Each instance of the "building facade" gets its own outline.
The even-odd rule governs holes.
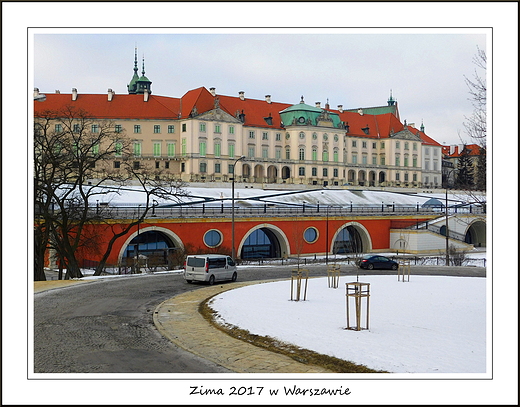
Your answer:
[[[385,106],[345,110],[341,105],[334,109],[317,101],[312,107],[303,98],[296,104],[273,102],[268,94],[263,100],[246,98],[245,92],[239,92],[237,96],[218,95],[215,88],[207,89],[203,87],[191,90],[180,98],[152,95],[151,82],[145,75],[143,60],[142,76],[137,75],[137,52],[134,63],[134,74],[128,86],[128,94],[117,94],[110,88],[106,94],[81,94],[74,88],[71,94],[54,93],[42,95],[37,88],[34,94],[34,113],[36,117],[46,111],[59,111],[68,105],[86,111],[95,120],[111,120],[115,132],[120,132],[130,138],[133,144],[134,165],[164,171],[185,182],[229,182],[236,171],[235,182],[270,184],[294,184],[323,186],[412,187],[441,188],[442,146],[425,134],[423,124],[418,130],[414,124],[401,123],[397,103],[391,95]],[[118,169],[118,152],[114,151],[113,168]]]

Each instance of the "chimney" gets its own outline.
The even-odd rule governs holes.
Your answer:
[[[112,101],[113,97],[115,94],[115,93],[110,87],[108,90],[108,101]]]
[[[360,108],[359,107],[358,112],[361,116],[362,115],[364,114],[362,109]]]
[[[343,105],[338,105],[338,109],[340,113],[343,113]]]
[[[315,105],[315,107],[320,108],[321,108],[321,102],[316,102]]]
[[[55,94],[60,94],[60,90],[55,90]]]
[[[408,126],[414,128],[415,128],[415,123],[409,123]]]
[[[39,88],[34,88],[33,94],[33,98],[37,98],[39,95]]]
[[[245,100],[245,95],[244,97],[245,92],[244,91],[240,91],[239,93],[239,97],[241,100]]]
[[[212,96],[216,96],[216,89],[215,87],[211,87],[210,90],[210,92]]]
[[[148,89],[145,89],[144,92],[144,102],[147,102],[149,98],[149,93]]]
[[[76,88],[72,88],[72,100],[75,101],[77,100],[77,90]],[[59,94],[59,91],[58,92]]]
[[[328,102],[325,104],[325,109],[328,110],[330,110],[330,106]]]
[[[270,104],[271,102],[272,104],[271,99],[271,95],[265,95],[265,101]]]

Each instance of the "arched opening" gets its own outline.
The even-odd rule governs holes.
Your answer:
[[[243,164],[242,167],[242,175],[243,179],[247,180],[250,178],[251,174],[251,167],[247,164]]]
[[[282,169],[282,179],[285,180],[289,178],[290,178],[290,171],[289,167],[285,166]]]
[[[486,225],[484,221],[479,220],[472,223],[469,227],[466,233],[465,238],[465,243],[471,244],[477,247],[486,247]]]
[[[151,264],[152,263],[156,265],[169,265],[169,255],[178,249],[170,238],[165,234],[156,230],[150,230],[136,234],[126,246],[122,254],[122,263],[127,264],[132,259],[144,259]]]
[[[353,183],[356,181],[355,172],[354,170],[349,170],[348,173],[348,182],[352,184]]]
[[[360,186],[364,186],[366,182],[366,172],[363,170],[362,170],[358,172],[358,183]]]
[[[369,186],[375,186],[376,182],[376,175],[375,171],[370,171],[369,174]]]
[[[384,183],[386,180],[386,175],[384,171],[380,171],[379,173],[379,177],[378,180],[380,184]]]
[[[286,258],[290,253],[289,243],[283,231],[274,225],[265,224],[261,224],[252,229],[248,235],[244,236],[239,246],[240,259],[246,259]]]
[[[337,231],[332,241],[332,254],[347,253],[369,253],[372,249],[372,245],[370,236],[367,230],[362,224],[355,222],[350,222]]]
[[[278,171],[276,167],[272,165],[267,168],[267,182],[272,183],[276,183],[276,180],[278,175]]]
[[[263,182],[264,180],[264,167],[261,165],[256,165],[254,169],[254,181],[257,182]]]

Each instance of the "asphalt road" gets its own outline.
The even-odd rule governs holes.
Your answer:
[[[198,289],[204,285],[185,283],[180,273],[168,273],[95,280],[91,282],[34,294],[34,373],[224,373],[230,371],[178,348],[158,332],[153,323],[153,312],[161,302],[186,291]],[[251,281],[290,277],[293,266],[262,267],[248,266],[246,270],[239,268],[239,281]],[[450,267],[412,266],[411,275],[441,275],[485,277],[485,267]],[[327,270],[325,265],[307,266],[310,276],[325,276]],[[342,275],[356,275],[357,268],[342,265]],[[367,271],[359,274],[395,274],[395,271]]]

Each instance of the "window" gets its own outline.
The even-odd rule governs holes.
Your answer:
[[[309,227],[311,228],[307,228],[304,232],[304,238],[306,242],[311,243],[315,242],[317,240],[318,234],[317,229],[313,227]]]
[[[409,159],[406,155],[404,158],[404,166],[407,167],[408,167]]]
[[[301,161],[305,160],[305,148],[299,148],[299,160]]]
[[[417,159],[415,156],[412,161],[412,165],[413,167],[417,167]]]
[[[400,181],[400,174],[398,171],[396,174],[396,181]]]
[[[400,166],[400,158],[401,157],[397,156],[395,158],[395,166]]]
[[[221,133],[221,126],[220,124],[216,124],[215,127],[214,132],[217,133]]]
[[[186,123],[183,123],[182,126],[182,132],[186,132],[187,131],[186,128]]]
[[[235,133],[235,127],[231,125],[228,128],[228,133],[232,135],[236,134]]]
[[[154,142],[153,145],[153,151],[154,157],[158,157],[161,156],[161,142]]]
[[[268,148],[264,147],[262,149],[262,158],[267,159],[268,157]]]
[[[117,133],[121,133],[123,129],[122,130],[122,125],[118,124],[116,124],[115,127],[115,132]]]
[[[417,151],[417,143],[413,143],[413,150],[416,151]]]
[[[339,150],[338,148],[334,148],[333,153],[333,161],[335,162],[339,162]]]
[[[121,162],[119,161],[114,161],[114,168],[118,169],[120,168]]]
[[[404,175],[404,180],[406,183],[409,179],[409,175],[410,174],[406,173]]]
[[[165,161],[165,169],[169,169],[170,167],[170,162],[169,161]]]
[[[138,157],[141,156],[141,150],[142,146],[141,142],[134,142],[133,148],[134,154],[134,156]]]
[[[317,161],[318,157],[317,147],[313,147],[312,152],[312,159],[313,161]]]
[[[134,125],[134,133],[141,133],[141,126],[139,125]]]
[[[338,177],[338,170],[339,169],[335,168],[333,170],[333,177]]]
[[[367,164],[367,156],[368,155],[364,154],[362,156],[362,164],[365,165]]]
[[[182,138],[181,143],[181,152],[182,156],[186,156],[187,154],[186,138]]]
[[[285,157],[286,159],[290,159],[290,147],[286,147],[285,152]]]
[[[357,147],[357,141],[356,140],[352,140],[352,147]]]
[[[255,156],[255,147],[250,146],[249,148],[248,146],[248,157],[250,158],[254,158]]]
[[[328,135],[325,133],[323,136],[323,140],[326,141],[328,140]]]
[[[372,157],[372,163],[373,165],[377,165],[377,157],[378,156],[374,155]]]
[[[300,132],[299,134],[299,138],[302,139],[306,138],[305,137],[305,133],[304,132]]]
[[[229,144],[228,147],[228,154],[230,158],[233,158],[235,155],[235,145],[233,144]]]
[[[219,163],[215,163],[215,173],[221,173],[221,164]]]
[[[357,164],[358,162],[357,158],[357,154],[352,154],[352,164]]]
[[[154,125],[154,132],[153,130],[154,134],[162,133],[161,132],[161,126],[159,125]]]
[[[93,124],[91,127],[91,132],[94,133],[99,133],[100,129],[100,128],[98,124]]]
[[[334,141],[337,142],[338,142],[339,138],[337,134],[335,134],[334,137]]]
[[[200,123],[199,126],[199,131],[202,132],[206,132],[206,124],[204,123]]]
[[[362,141],[362,148],[367,148],[367,142],[366,141]]]
[[[96,156],[97,155],[99,154],[99,143],[98,145],[97,143],[92,146],[92,155]]]
[[[409,143],[407,142],[404,143],[404,148],[405,150],[409,150]]]
[[[203,239],[206,246],[211,247],[215,247],[221,244],[222,240],[222,234],[217,230],[213,229],[206,232]],[[222,267],[226,266],[223,263]]]
[[[417,182],[417,174],[414,173],[413,176],[413,181],[416,182]]]
[[[386,163],[385,156],[381,156],[380,160],[380,164],[382,165],[386,165]]]
[[[380,143],[380,148],[383,149],[385,148],[385,143],[383,142]]]
[[[214,153],[215,157],[220,157],[221,155],[221,144],[219,143],[215,143],[214,148]]]
[[[328,168],[323,168],[322,172],[323,176],[324,177],[328,177]]]
[[[174,157],[176,152],[176,146],[174,142],[168,142],[167,145],[167,153],[168,157]]]
[[[262,135],[262,140],[268,140],[268,132],[263,132]]]
[[[315,177],[317,176],[317,167],[312,167],[311,172],[312,176]]]
[[[375,142],[372,143],[372,148],[375,149],[377,148],[377,143]]]
[[[199,142],[199,152],[200,156],[206,156],[206,142]]]
[[[275,136],[275,140],[277,141],[281,141],[281,133],[276,133]]]
[[[199,167],[200,171],[200,173],[206,173],[207,171],[207,163],[200,163]]]
[[[317,140],[318,136],[317,137],[317,133],[313,133],[312,135],[312,139],[315,140]]]
[[[168,125],[167,130],[168,134],[169,132],[170,134],[175,132],[175,126],[173,125]]]
[[[229,164],[228,167],[228,172],[229,174],[233,174],[234,169],[234,165],[233,164]]]
[[[122,156],[122,147],[123,147],[121,142],[116,142],[115,145],[115,156],[119,157]]]
[[[55,131],[56,133],[60,133],[64,130],[62,130],[62,125],[60,124],[55,124]]]
[[[80,133],[81,129],[79,124],[74,124],[73,127],[73,132],[76,133]]]
[[[249,131],[249,139],[254,139],[255,137],[255,132],[253,131]]]
[[[396,149],[400,149],[400,143],[398,140],[396,143]]]
[[[158,169],[160,168],[160,163],[161,162],[157,161],[155,163],[155,168]]]
[[[140,162],[138,161],[134,161],[133,164],[133,169],[136,170],[140,169]]]
[[[329,161],[329,157],[328,150],[324,150],[322,154],[322,160],[323,162],[327,162]]]
[[[282,152],[281,148],[277,147],[279,148],[275,148],[275,158],[277,159],[281,159],[281,156]]]
[[[305,167],[299,167],[298,172],[300,177],[301,176],[305,176]]]

